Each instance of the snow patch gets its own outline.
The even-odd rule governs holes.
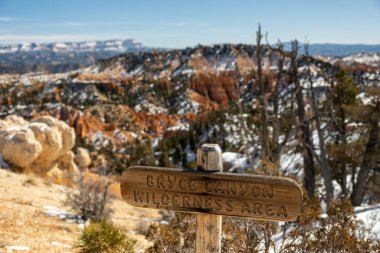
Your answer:
[[[232,167],[228,170],[231,172],[238,171],[245,171],[245,169],[249,167],[248,160],[247,156],[243,154],[232,152],[224,152],[223,154],[222,152],[222,157],[223,163],[226,163],[230,165]]]
[[[152,103],[150,103],[146,101],[143,102],[145,103],[141,103],[135,106],[134,109],[137,112],[146,112],[151,114],[155,114],[168,113],[168,111],[167,109],[156,105]]]
[[[358,53],[360,54],[356,54],[344,57],[341,59],[345,62],[352,62],[363,63],[376,66],[380,61],[380,54],[376,53]]]
[[[369,231],[371,235],[372,235],[376,238],[373,239],[379,240],[380,238],[380,205],[375,205],[377,206],[359,207],[355,208],[355,211],[357,215],[357,220],[362,223],[365,229]]]
[[[55,241],[54,241],[50,243],[54,246],[66,248],[72,248],[72,246],[67,244],[65,244]]]
[[[190,127],[190,125],[186,122],[180,122],[178,123],[174,126],[170,127],[165,130],[169,131],[189,131]]]
[[[7,252],[18,251],[28,251],[30,250],[29,247],[25,246],[8,246],[4,247],[7,249]]]
[[[42,207],[45,209],[43,213],[48,216],[55,217],[57,217],[69,223],[77,223],[79,228],[83,228],[85,225],[85,221],[79,218],[78,219],[78,215],[74,213],[70,213],[63,210],[61,210],[57,207],[53,206],[45,205]]]
[[[54,217],[58,217],[62,219],[66,219],[65,218],[74,216],[76,214],[66,212],[66,211],[61,210],[54,206],[45,205],[42,207],[46,210],[44,210],[44,214],[50,216]]]

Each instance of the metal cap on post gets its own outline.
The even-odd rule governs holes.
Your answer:
[[[197,216],[197,223],[196,246],[196,253],[221,253],[221,242],[222,220],[222,215],[207,214],[203,214],[199,213]],[[204,144],[197,150],[197,166],[198,170],[206,172],[222,172],[223,167],[222,160],[222,152],[220,146],[217,144]]]

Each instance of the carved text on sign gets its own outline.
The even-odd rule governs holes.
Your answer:
[[[144,167],[131,167],[123,175],[121,183],[121,192],[123,197],[129,204],[140,207],[145,207],[185,211],[210,213],[234,216],[251,217],[266,220],[293,220],[298,216],[301,210],[301,206],[302,196],[300,187],[293,180],[285,178],[247,175],[227,173],[207,173],[175,169]]]

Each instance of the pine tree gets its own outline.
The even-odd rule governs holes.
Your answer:
[[[358,95],[358,89],[351,77],[343,70],[339,70],[334,76],[333,82],[327,105],[330,109],[330,116],[332,120],[332,129],[334,133],[334,143],[329,145],[328,148],[330,160],[329,162],[331,167],[335,169],[334,173],[337,180],[341,186],[343,195],[347,196],[347,184],[346,180],[348,172],[349,162],[350,158],[346,156],[349,154],[351,143],[346,142],[350,132],[348,126],[350,122],[344,109],[346,105],[354,106],[357,102],[356,96]],[[355,170],[355,164],[351,164],[351,168]],[[351,154],[351,156],[356,156],[356,154]],[[353,170],[352,175],[355,174]]]
[[[365,145],[364,153],[361,162],[360,167],[355,184],[353,186],[353,190],[351,197],[352,204],[356,206],[361,205],[364,199],[365,191],[370,178],[370,175],[373,170],[379,167],[380,153],[379,137],[380,107],[380,87],[369,87],[366,91],[367,96],[371,99],[369,103],[352,106],[345,106],[344,109],[351,117],[363,123],[366,127],[365,132],[367,138]]]
[[[197,134],[193,131],[192,127],[189,132],[189,144],[190,150],[195,152],[196,150],[196,146],[197,146],[196,142],[196,138],[195,134]]]
[[[177,144],[175,148],[175,150],[173,156],[173,161],[175,165],[177,165],[181,162],[182,158],[182,154],[180,146]]]
[[[129,163],[131,166],[134,165],[151,166],[155,166],[156,164],[156,159],[154,156],[150,141],[147,141],[143,142],[138,142],[134,145]]]
[[[159,166],[162,167],[171,167],[173,166],[171,162],[170,161],[169,156],[167,151],[161,151],[161,154],[159,160]]]

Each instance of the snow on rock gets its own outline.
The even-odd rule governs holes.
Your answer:
[[[358,53],[360,54],[356,54],[348,56],[342,58],[343,61],[348,62],[352,62],[363,63],[371,65],[374,65],[379,64],[380,60],[380,54],[378,53]]]
[[[167,128],[166,131],[189,131],[190,127],[190,125],[186,122],[176,122],[178,123],[174,126]]]
[[[167,109],[156,105],[152,103],[150,103],[146,101],[144,101],[144,103],[139,104],[134,107],[134,110],[137,112],[146,112],[152,114],[168,113]]]
[[[91,141],[92,139],[92,143],[94,147],[95,146],[98,147],[102,142],[103,144],[104,139],[103,134],[101,131],[96,131],[93,135]]]
[[[373,98],[369,96],[364,92],[362,92],[358,94],[357,97],[364,105],[371,105],[373,102]]]

